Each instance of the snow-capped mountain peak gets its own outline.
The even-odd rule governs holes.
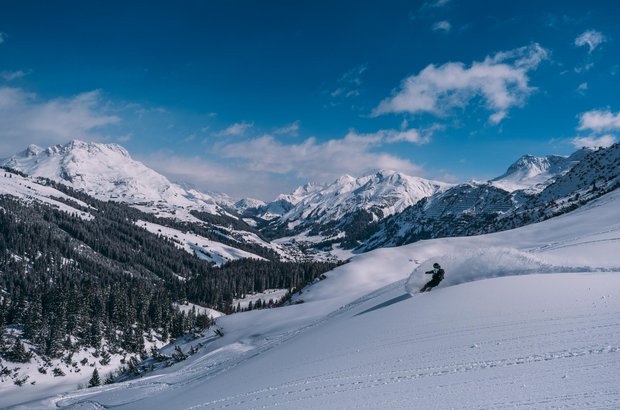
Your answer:
[[[542,157],[538,157],[533,155],[524,155],[511,165],[504,174],[492,180],[491,183],[498,188],[511,192],[522,189],[539,192],[557,177],[567,172],[585,156],[590,150],[586,149],[582,149],[577,151],[568,157],[556,155],[550,155]]]
[[[331,183],[324,185],[312,185],[311,189],[304,187],[303,192],[299,189],[292,195],[298,201],[291,204],[295,205],[282,216],[281,222],[288,222],[299,221],[322,224],[332,221],[337,221],[345,215],[361,210],[369,211],[374,214],[377,219],[400,212],[420,200],[450,186],[449,184],[406,175],[395,171],[387,170],[379,170],[356,178],[350,175],[343,175]],[[304,195],[300,198],[301,191]]]
[[[209,195],[194,190],[190,191],[170,181],[164,176],[132,158],[126,149],[117,144],[107,144],[74,140],[66,144],[52,146],[45,149],[32,145],[25,150],[3,161],[1,164],[33,176],[48,178],[71,186],[103,200],[112,200],[128,203],[149,212],[160,212],[173,214],[178,210],[198,210],[219,214],[222,210],[216,200]]]

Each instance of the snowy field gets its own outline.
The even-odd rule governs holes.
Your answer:
[[[204,337],[205,346],[188,360],[133,381],[42,398],[25,388],[20,397],[0,398],[0,406],[22,403],[15,408],[126,409],[376,409],[585,408],[620,409],[620,191],[615,191],[574,212],[538,224],[492,235],[424,241],[398,248],[381,249],[355,257],[351,263],[338,268],[296,298],[305,302],[284,308],[254,311],[218,318],[223,338]],[[446,268],[446,280],[430,293],[410,295],[430,277],[422,273],[436,260]]]

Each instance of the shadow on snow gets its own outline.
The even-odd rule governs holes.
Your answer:
[[[354,316],[359,316],[376,310],[381,309],[408,299],[412,297],[408,292],[404,294],[396,297],[377,305],[357,314]]]

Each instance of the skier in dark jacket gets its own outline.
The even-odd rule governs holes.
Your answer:
[[[427,283],[424,286],[420,291],[421,292],[429,291],[436,286],[443,280],[445,272],[438,263],[433,263],[433,270],[425,272],[425,274],[433,274],[432,279]]]

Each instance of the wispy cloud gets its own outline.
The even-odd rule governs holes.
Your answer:
[[[366,144],[374,145],[391,144],[401,142],[416,143],[414,144],[422,145],[430,142],[432,130],[427,130],[421,131],[411,128],[413,129],[407,129],[395,130],[391,129],[387,130],[382,130],[372,133],[366,133],[360,134],[353,130],[350,131],[345,138],[348,138],[352,141],[356,140]]]
[[[255,125],[255,124],[243,121],[238,123],[235,123],[220,131],[215,134],[217,136],[236,136],[234,137],[242,136],[251,128]]]
[[[279,128],[276,128],[273,132],[277,135],[283,135],[298,136],[299,134],[300,126],[300,122],[298,121],[294,121],[294,122]]]
[[[225,192],[233,197],[240,198],[248,196],[269,200],[273,199],[279,194],[296,186],[295,182],[288,182],[280,176],[264,173],[250,172],[233,164],[217,162],[198,155],[192,156],[180,156],[167,151],[161,151],[142,156],[137,159],[173,180],[188,182],[204,191]]]
[[[11,154],[29,144],[50,145],[56,143],[61,143],[74,138],[86,139],[97,138],[96,131],[102,127],[120,122],[120,118],[109,114],[100,91],[96,90],[79,94],[72,97],[45,100],[20,88],[8,87],[0,87],[0,153]]]
[[[0,72],[0,77],[6,81],[12,81],[17,79],[22,78],[29,74],[30,73],[22,70],[18,70],[16,71],[4,71]]]
[[[442,20],[444,21],[435,22],[437,23],[433,24],[432,29],[434,31],[440,31],[445,33],[449,33],[451,30],[452,26],[450,22],[446,20]]]
[[[442,8],[448,6],[451,2],[452,4],[452,0],[431,0],[424,2],[421,8],[421,9],[425,9]]]
[[[529,85],[528,71],[536,69],[541,62],[549,58],[549,52],[538,44],[527,46],[486,57],[482,62],[474,62],[468,67],[459,62],[449,63],[439,66],[429,65],[418,74],[404,79],[399,89],[390,97],[383,100],[373,111],[374,116],[392,113],[409,113],[413,114],[428,113],[438,116],[448,115],[452,110],[465,107],[477,97],[481,97],[487,108],[493,112],[488,119],[493,123],[498,123],[505,118],[509,109],[524,104],[525,100],[536,89]]]
[[[588,52],[591,53],[600,45],[606,41],[606,37],[600,32],[595,30],[588,30],[578,36],[575,40],[575,45],[579,47],[584,46],[588,46]]]
[[[354,97],[358,97],[361,93],[361,86],[363,82],[362,77],[363,73],[367,70],[366,64],[362,64],[351,69],[342,75],[337,81],[338,84],[336,88],[329,92],[329,95],[336,100],[342,100]]]
[[[588,89],[588,83],[586,82],[580,83],[576,90],[579,93],[583,95],[585,95],[585,94]]]
[[[4,43],[6,39],[6,37],[7,37],[5,33],[1,32],[0,33],[0,44]]]

